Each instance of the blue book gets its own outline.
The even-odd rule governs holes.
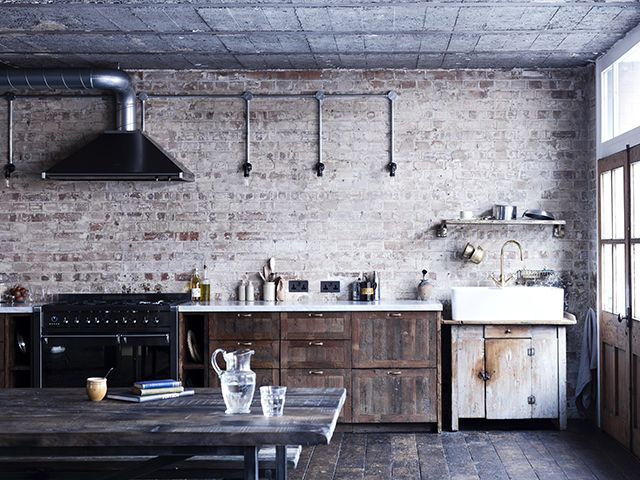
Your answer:
[[[134,383],[134,387],[135,387],[141,390],[149,389],[164,388],[170,388],[183,386],[182,385],[181,381],[177,381],[172,379],[164,379],[166,380],[161,380],[143,381]]]

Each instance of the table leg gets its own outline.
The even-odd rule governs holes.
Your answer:
[[[288,475],[287,470],[287,446],[276,446],[276,480],[287,480]]]
[[[244,480],[259,480],[258,450],[258,447],[254,446],[252,447],[245,447],[244,456]]]

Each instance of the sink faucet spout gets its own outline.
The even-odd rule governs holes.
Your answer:
[[[520,255],[520,260],[523,261],[523,250],[521,245],[517,240],[510,239],[503,244],[501,249],[500,256],[500,274],[498,279],[493,274],[489,277],[495,282],[498,287],[504,287],[513,279],[513,274],[512,274],[505,278],[504,273],[504,252],[507,245],[511,243],[515,244],[518,248]]]

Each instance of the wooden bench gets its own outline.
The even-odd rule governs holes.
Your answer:
[[[106,474],[128,468],[135,467],[136,463],[142,464],[151,457],[0,457],[0,477],[4,480],[19,480],[43,478],[50,480],[85,480],[89,474]],[[164,468],[153,473],[138,477],[145,479],[228,479],[243,478],[243,457],[232,455],[219,455],[215,456],[198,456],[192,457],[179,464]],[[268,479],[275,478],[275,447],[261,447],[258,453],[260,477]],[[296,469],[302,450],[302,446],[287,446],[287,459],[288,469]]]

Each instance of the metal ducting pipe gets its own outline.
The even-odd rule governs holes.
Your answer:
[[[1,69],[0,74],[0,88],[42,90],[58,90],[63,89],[76,90],[99,89],[113,91],[116,99],[116,129],[122,131],[136,131],[136,97],[130,76],[123,71],[112,69],[95,70],[91,69]]]

